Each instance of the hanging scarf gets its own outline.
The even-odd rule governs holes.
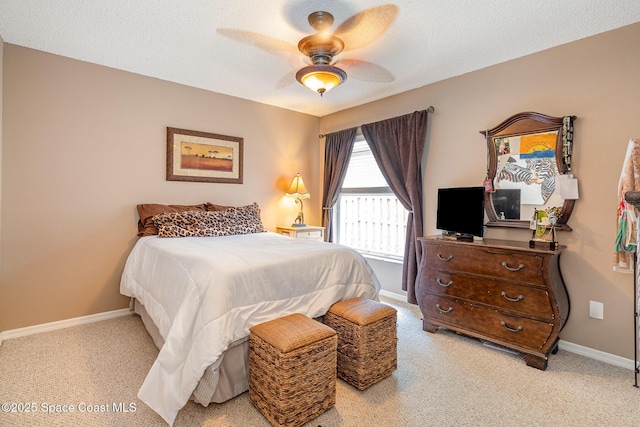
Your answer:
[[[625,193],[629,191],[640,191],[640,140],[630,138],[625,156],[618,186],[618,198],[619,202],[617,210],[617,230],[615,242],[615,253],[613,270],[618,272],[633,273],[634,261],[633,253],[635,252],[637,243],[636,230],[636,219],[635,208],[627,204],[624,198]]]
[[[626,201],[622,199],[618,208],[618,230],[615,243],[615,251],[618,253],[635,253],[637,244],[634,234],[634,225],[636,221],[636,216],[633,206],[629,209]]]

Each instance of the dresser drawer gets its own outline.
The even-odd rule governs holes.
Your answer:
[[[321,230],[317,230],[315,231],[300,231],[296,232],[296,236],[297,238],[316,239],[320,239],[324,236],[322,236],[322,232]]]
[[[421,294],[422,305],[426,310],[425,317],[434,324],[445,326],[461,332],[469,332],[480,337],[485,337],[490,340],[507,343],[528,349],[535,350],[541,349],[547,342],[551,335],[553,327],[552,323],[516,316],[509,315],[496,310],[489,309],[454,298],[425,294]]]
[[[484,275],[513,282],[525,282],[540,285],[544,285],[543,265],[544,257],[536,255],[490,249],[464,245],[430,244],[424,246],[427,250],[424,267],[428,270],[440,270],[452,272],[463,271],[467,273]]]
[[[324,228],[322,227],[309,226],[305,227],[296,227],[280,226],[276,228],[278,233],[289,237],[313,240],[324,241]]]
[[[423,271],[423,276],[419,282],[419,290],[423,292],[460,298],[472,302],[486,304],[510,313],[541,319],[553,320],[554,312],[548,292],[544,289],[538,287],[526,286],[479,277],[473,277],[442,271],[434,271],[427,273]]]

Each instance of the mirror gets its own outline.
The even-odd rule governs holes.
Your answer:
[[[485,136],[487,147],[487,174],[485,200],[485,208],[489,221],[486,225],[492,227],[505,227],[528,228],[535,210],[545,210],[554,212],[557,218],[556,230],[571,230],[567,223],[572,212],[575,200],[562,198],[556,188],[556,175],[571,174],[571,157],[573,149],[573,122],[576,116],[552,117],[532,112],[523,112],[510,117],[492,129],[479,132]]]

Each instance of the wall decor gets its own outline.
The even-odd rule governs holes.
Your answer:
[[[571,227],[567,223],[572,212],[577,194],[568,194],[564,191],[556,191],[558,182],[565,178],[570,178],[577,187],[571,164],[571,158],[574,149],[573,126],[576,116],[555,117],[533,112],[522,112],[508,118],[493,128],[479,132],[485,136],[487,147],[487,175],[485,181],[485,208],[488,218],[487,227],[537,228],[531,224],[536,212],[555,213],[547,219],[554,223],[553,231],[570,231]]]
[[[229,183],[242,184],[243,180],[243,138],[222,135],[197,131],[167,127],[167,143],[166,176],[167,181],[179,181]]]

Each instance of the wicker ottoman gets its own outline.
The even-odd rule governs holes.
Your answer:
[[[335,405],[336,381],[336,355],[337,339],[336,332],[327,326],[301,314],[294,314],[260,324],[250,329],[249,352],[249,398],[253,405],[275,426],[299,426],[321,414]]]
[[[395,309],[379,302],[361,298],[356,298],[334,304],[324,318],[324,323],[336,331],[338,335],[338,377],[361,390],[365,389],[392,374],[397,368],[397,342],[396,325],[397,313]]]

